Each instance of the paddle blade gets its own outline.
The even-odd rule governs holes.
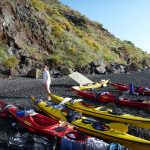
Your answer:
[[[108,127],[112,129],[117,130],[121,132],[127,133],[128,131],[128,126],[124,124],[118,123],[110,123],[106,125],[108,126]]]
[[[36,98],[33,96],[29,97],[31,98],[31,100],[35,101]]]
[[[72,98],[66,97],[68,98],[64,98],[63,101],[61,101],[59,105],[65,104],[67,102],[72,100]]]
[[[106,80],[101,80],[101,83],[103,87],[106,87],[109,82],[110,79]]]

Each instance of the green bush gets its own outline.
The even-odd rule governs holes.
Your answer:
[[[63,60],[60,55],[56,54],[52,54],[50,57],[50,61],[51,61],[57,65],[62,65],[63,64]]]
[[[61,27],[58,25],[54,25],[53,28],[53,33],[57,38],[61,36],[63,34],[63,30],[62,27]]]
[[[8,68],[12,68],[17,66],[19,64],[19,60],[14,56],[10,56],[12,57],[8,57],[5,61],[4,59],[3,65]]]
[[[31,0],[32,3],[35,8],[40,11],[43,10],[44,10],[48,7],[46,3],[45,3],[41,0]]]

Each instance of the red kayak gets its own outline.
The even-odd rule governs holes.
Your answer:
[[[142,95],[150,95],[150,88],[148,87],[134,87],[134,91],[139,94]],[[116,83],[110,83],[112,82],[108,83],[116,89],[122,91],[128,91],[129,89],[129,85],[127,85]]]
[[[1,112],[1,117],[4,116],[6,116],[6,112],[7,113],[13,117],[17,122],[29,131],[35,133],[43,135],[49,138],[55,136],[56,136],[59,138],[61,138],[65,136],[70,137],[74,137],[74,140],[78,140],[78,141],[82,142],[86,140],[88,136],[87,136],[84,134],[75,130],[70,126],[70,127],[67,125],[63,123],[59,123],[59,122],[52,119],[41,114],[37,113],[29,114],[28,116],[22,115],[20,114],[24,111],[20,111],[17,106],[11,105],[7,105],[2,101],[0,99],[0,107],[2,111]]]
[[[95,93],[91,91],[80,90],[80,88],[76,86],[77,87],[73,86],[75,87],[72,87],[72,90],[78,95],[82,97],[90,99],[95,100],[102,102],[111,102],[121,105],[135,107],[147,109],[150,108],[150,103],[148,103],[138,100],[140,101],[130,100],[126,98],[120,97],[120,98],[114,95],[109,92],[101,92]]]

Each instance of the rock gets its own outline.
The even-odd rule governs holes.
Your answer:
[[[17,68],[6,68],[2,66],[0,66],[0,74],[1,74],[9,76],[18,76],[20,74]]]
[[[105,63],[101,60],[97,60],[93,61],[90,65],[92,66],[90,67],[96,67],[105,65],[103,64]]]
[[[58,78],[62,76],[63,75],[59,72],[61,71],[55,70],[51,70],[50,73],[54,78]]]
[[[126,65],[124,69],[125,69],[125,73],[129,73],[131,70],[130,69],[130,65]]]
[[[19,75],[19,71],[15,68],[11,68],[10,70],[9,68],[9,75],[12,76],[18,76]]]
[[[110,64],[106,66],[106,71],[109,73],[124,73],[125,71],[125,66],[117,63],[110,63]]]
[[[0,74],[6,75],[10,75],[10,70],[2,66],[0,68]]]
[[[13,47],[9,47],[8,52],[9,55],[12,56],[16,54],[17,50],[17,49]]]
[[[29,52],[23,49],[20,49],[19,52],[20,56],[23,57],[30,57],[30,56]]]
[[[106,68],[105,68],[108,73],[116,73],[116,68],[115,70],[114,64],[110,63],[112,64],[107,65]]]
[[[31,69],[29,72],[28,72],[26,76],[29,77],[36,78],[36,79],[41,77],[42,73],[40,69],[36,68]]]
[[[21,64],[20,69],[18,66],[18,68],[20,75],[26,75],[31,69],[31,68],[23,64]]]
[[[139,69],[138,65],[134,62],[133,61],[130,65],[130,70],[133,71],[137,71]]]
[[[141,69],[137,69],[138,72],[141,72]]]
[[[102,67],[96,67],[95,72],[97,74],[104,74],[106,71],[105,66],[100,66]]]
[[[93,74],[93,73],[100,74],[104,74],[106,71],[105,66],[106,68],[106,64],[103,64],[105,63],[101,60],[96,60],[91,63],[90,64],[91,68],[90,69],[90,73]]]
[[[25,58],[24,64],[27,66],[32,66],[33,62],[32,64],[32,59],[30,58]]]
[[[117,64],[116,62],[115,69],[120,73],[124,73],[125,71],[125,66],[120,64]]]
[[[65,75],[69,75],[70,74],[74,72],[69,68],[67,67],[63,67],[61,70],[61,74]]]
[[[84,74],[89,74],[91,69],[91,66],[89,65],[87,65],[81,68],[82,71],[80,71]]]

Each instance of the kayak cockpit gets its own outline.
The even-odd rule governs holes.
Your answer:
[[[45,117],[38,114],[37,115],[31,116],[32,115],[29,116],[33,124],[38,125],[36,126],[43,127],[52,126],[58,123],[57,122],[57,121],[52,120],[48,118],[48,119]]]

